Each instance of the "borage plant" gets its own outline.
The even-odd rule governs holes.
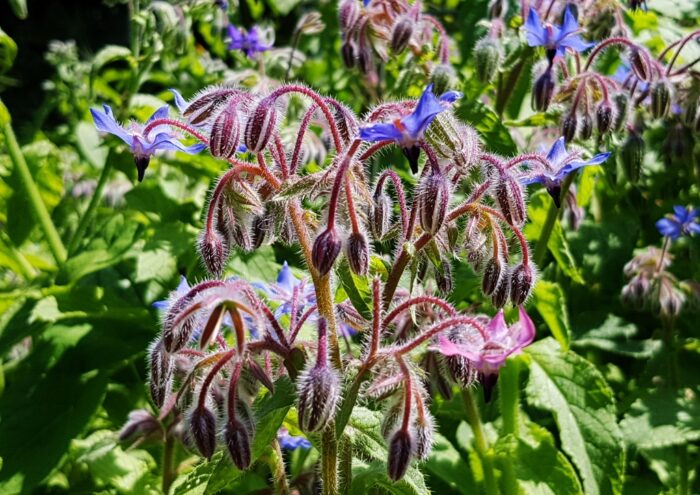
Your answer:
[[[523,183],[544,182],[552,195],[559,192],[553,183],[585,163],[558,142],[553,152],[504,158],[482,152],[474,129],[456,119],[450,106],[462,96],[454,90],[437,96],[429,85],[417,101],[386,102],[371,110],[361,121],[342,103],[300,85],[288,84],[260,97],[237,88],[209,87],[187,102],[176,94],[183,116],[172,120],[161,110],[133,136],[99,112],[93,112],[99,128],[136,143],[153,143],[132,149],[140,173],[146,169],[148,150],[173,146],[193,152],[199,145],[184,148],[172,129],[191,135],[231,167],[215,182],[197,249],[212,278],[191,286],[184,284],[163,306],[162,333],[149,352],[151,395],[167,428],[168,453],[176,436],[209,459],[222,444],[238,469],[247,469],[261,452],[256,447],[261,425],[251,406],[260,385],[272,390],[284,375],[295,381],[298,425],[321,451],[321,477],[325,494],[338,492],[339,455],[343,456],[340,483],[348,483],[353,453],[344,430],[359,401],[383,412],[381,431],[388,446],[387,473],[390,480],[402,479],[413,462],[428,458],[436,424],[430,413],[428,389],[434,386],[449,399],[456,383],[474,411],[473,384],[482,383],[487,400],[506,359],[534,341],[535,327],[522,306],[533,289],[537,275],[522,229],[526,219]],[[285,266],[276,285],[224,277],[231,250],[250,251],[273,241],[298,246],[308,269],[300,281]],[[445,298],[453,289],[452,259],[465,258],[481,277],[481,289],[495,307],[520,306],[517,323],[507,324],[502,309],[494,316],[457,311]],[[334,150],[324,169],[306,174],[301,159],[301,145],[313,118],[320,118]],[[374,178],[368,174],[372,160],[381,163],[380,151],[393,145],[402,149],[417,176],[412,191],[406,191],[397,173],[386,165]],[[362,333],[362,353],[344,351],[338,340],[349,331]],[[371,288],[371,301],[353,295],[345,281],[366,281]],[[289,108],[297,96],[308,102],[297,121]],[[286,143],[279,133],[282,126],[296,128],[296,142]],[[494,483],[493,467],[485,463],[487,483]],[[265,442],[279,452],[279,441],[268,435]],[[469,417],[476,432],[480,429],[477,413]],[[277,483],[286,483],[282,468]]]

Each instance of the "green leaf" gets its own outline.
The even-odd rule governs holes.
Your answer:
[[[350,269],[347,261],[344,257],[337,266],[336,273],[338,275],[341,286],[349,298],[355,309],[366,319],[370,319],[372,314],[372,302],[371,285],[368,276],[359,276],[353,273]]]
[[[11,37],[0,28],[0,74],[8,71],[12,66],[16,57],[17,51],[17,45]],[[9,117],[7,122],[9,124]]]
[[[250,281],[259,281],[265,283],[270,283],[276,280],[281,267],[275,260],[274,251],[271,246],[265,246],[251,253],[236,252],[232,257],[229,263],[229,268],[235,275]]]
[[[639,340],[632,339],[638,332],[637,326],[624,320],[616,315],[602,313],[604,314],[578,315],[577,320],[577,327],[591,328],[583,332],[577,332],[577,336],[572,345],[577,348],[593,348],[619,355],[640,359],[648,359],[660,351],[663,346],[660,340],[651,339]]]
[[[660,389],[647,392],[634,402],[620,424],[626,442],[640,450],[651,450],[694,442],[700,439],[700,401],[696,396],[688,397],[679,392],[669,389]]]
[[[101,170],[105,165],[108,153],[108,148],[101,146],[101,141],[94,125],[85,121],[81,121],[77,126],[75,132],[76,141],[78,148],[82,154],[88,161],[92,167]]]
[[[428,460],[425,465],[427,472],[443,481],[457,492],[466,495],[471,495],[474,491],[474,487],[464,483],[467,478],[466,473],[470,471],[470,467],[457,450],[448,439],[439,434],[435,434],[435,440],[432,451]]]
[[[537,283],[533,292],[533,301],[536,308],[549,328],[552,334],[564,350],[568,350],[571,337],[568,314],[564,292],[559,284],[545,280],[539,280]]]
[[[9,2],[12,9],[14,13],[18,18],[23,20],[27,18],[28,14],[27,3],[26,5],[26,0],[10,0]]]
[[[352,382],[344,390],[342,395],[343,399],[335,421],[336,431],[336,437],[339,438],[341,437],[356,405],[357,399],[361,385],[368,377],[368,373],[364,373],[361,375],[356,375]]]
[[[562,448],[578,469],[586,494],[621,494],[625,456],[620,429],[616,421],[613,393],[595,366],[572,351],[562,351],[554,339],[548,338],[534,344],[528,348],[527,355],[531,358],[530,371],[526,392],[529,404],[552,413],[558,426]]]

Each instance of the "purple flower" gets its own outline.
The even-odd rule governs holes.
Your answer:
[[[460,356],[468,359],[481,374],[484,388],[488,398],[498,376],[499,369],[504,365],[508,357],[519,353],[534,340],[536,332],[533,322],[521,306],[519,310],[519,321],[511,326],[507,326],[502,309],[490,322],[485,329],[485,335],[476,332],[460,344],[456,344],[444,336],[440,336],[437,350],[445,356]]]
[[[567,6],[564,16],[564,21],[562,26],[557,26],[550,23],[543,24],[535,8],[531,8],[529,14],[525,27],[527,32],[527,37],[528,45],[532,47],[542,46],[547,50],[547,54],[550,61],[556,56],[564,56],[567,47],[576,52],[582,52],[592,47],[596,43],[589,43],[584,41],[578,34],[581,30],[569,6]]]
[[[433,85],[429,84],[425,89],[412,113],[390,123],[379,123],[366,126],[360,129],[360,138],[366,141],[373,142],[388,140],[393,140],[399,145],[410,162],[412,171],[416,173],[420,151],[419,144],[423,137],[424,132],[436,116],[448,108],[448,104],[460,99],[462,94],[456,91],[449,91],[437,98],[432,91]]]
[[[250,59],[257,53],[265,51],[270,49],[270,47],[262,42],[259,35],[257,27],[252,27],[248,32],[233,25],[228,25],[228,35],[230,39],[228,50],[243,50]]]
[[[684,207],[680,205],[673,206],[674,214],[670,214],[656,222],[656,226],[658,230],[662,235],[670,238],[671,240],[675,240],[684,235],[700,234],[700,225],[695,221],[700,213],[700,208]]]
[[[151,156],[158,150],[174,151],[178,150],[194,155],[207,147],[202,143],[186,146],[179,141],[179,136],[168,125],[158,125],[151,130],[148,136],[143,135],[144,126],[133,122],[127,127],[121,126],[116,120],[110,107],[103,104],[104,113],[94,109],[90,110],[97,129],[100,132],[113,134],[129,145],[131,153],[133,154],[138,173],[138,181],[142,181]],[[166,119],[168,115],[168,105],[157,110],[148,120],[146,125],[157,119]]]
[[[571,173],[585,166],[602,164],[610,156],[611,152],[600,153],[587,161],[580,160],[580,152],[567,152],[564,137],[560,137],[553,145],[547,155],[547,159],[553,167],[551,170],[546,168],[538,162],[533,170],[532,168],[521,182],[526,185],[535,183],[539,183],[545,186],[548,192],[552,197],[557,207],[560,206],[561,185],[564,179]]]
[[[299,448],[305,449],[309,449],[312,445],[310,441],[306,438],[302,436],[291,436],[286,428],[283,427],[278,430],[277,438],[279,442],[281,448],[287,450],[295,450]]]

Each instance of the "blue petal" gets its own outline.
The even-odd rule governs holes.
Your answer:
[[[142,143],[143,149],[143,153],[147,155],[152,155],[156,150],[175,151],[182,151],[189,154],[196,154],[206,148],[206,145],[199,143],[189,146],[184,146],[179,140],[168,133],[159,133],[151,143]]]
[[[571,11],[571,7],[567,4],[564,15],[564,20],[561,28],[559,38],[558,36],[557,41],[560,41],[570,35],[577,33],[579,30],[579,26],[574,16]]]
[[[577,35],[572,36],[562,39],[559,43],[559,48],[567,47],[577,52],[582,52],[587,50],[591,48],[597,44],[593,42],[585,42],[581,37]]]
[[[95,109],[90,109],[96,128],[100,132],[104,132],[112,134],[116,136],[122,140],[131,147],[133,138],[124,128],[117,123],[109,106],[104,105],[105,112],[103,113]]]
[[[685,223],[688,221],[687,217],[689,212],[688,211],[684,206],[678,205],[674,205],[673,208],[675,214],[680,223]]]
[[[681,232],[679,224],[667,218],[664,218],[657,221],[656,224],[657,230],[663,235],[669,237],[673,240],[677,239],[680,236]]]
[[[699,224],[696,222],[691,222],[687,227],[690,233],[699,234],[700,234],[700,224]]]
[[[568,175],[573,172],[583,167],[593,165],[597,163],[576,161],[574,161],[561,168],[556,174],[555,178],[560,181],[564,179]]]
[[[291,294],[291,293],[296,285],[296,279],[292,273],[289,267],[287,262],[285,261],[278,275],[277,280],[277,284],[287,291]]]
[[[445,110],[432,91],[433,84],[430,84],[424,91],[414,111],[408,116],[401,119],[401,124],[405,127],[407,132],[412,139],[419,140],[423,133],[428,126],[437,115]]]
[[[402,138],[402,134],[394,123],[379,123],[360,128],[360,138],[366,141],[373,142],[388,140],[393,140],[398,141]]]
[[[536,183],[544,185],[549,181],[551,181],[554,179],[541,174],[530,177],[526,177],[520,180],[521,184],[526,185],[530,185]]]
[[[533,47],[536,46],[544,46],[546,43],[546,30],[543,26],[537,13],[534,8],[530,8],[528,18],[525,26],[527,33],[527,37],[528,45]]]
[[[547,160],[549,160],[555,166],[560,163],[565,159],[568,154],[566,150],[564,137],[560,137],[552,146],[547,156]]]
[[[162,119],[167,119],[169,114],[169,108],[166,104],[165,106],[161,107],[154,112],[148,120],[147,123],[149,123],[155,120]]]
[[[183,113],[187,107],[188,106],[186,101],[182,96],[176,89],[172,88],[170,88],[171,93],[174,95],[174,101],[176,106],[181,113]]]
[[[596,155],[586,162],[585,165],[598,165],[604,163],[611,154],[611,152],[604,152]]]
[[[452,90],[442,94],[439,98],[440,101],[445,102],[451,103],[463,97],[463,94],[458,91]]]
[[[153,307],[159,310],[164,310],[168,308],[169,302],[168,300],[160,300],[162,301],[157,301],[152,303]]]
[[[176,291],[178,294],[182,294],[184,295],[190,288],[190,286],[185,276],[181,274],[181,279]]]

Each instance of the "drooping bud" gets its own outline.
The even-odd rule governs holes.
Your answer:
[[[578,120],[576,114],[570,112],[565,115],[562,121],[561,128],[561,133],[567,143],[571,142],[576,134],[577,129],[578,125]]]
[[[254,217],[252,224],[251,232],[252,238],[252,249],[258,249],[264,243],[267,236],[270,233],[273,226],[269,215],[265,214]]]
[[[354,46],[352,42],[346,39],[341,46],[341,55],[344,63],[346,67],[350,69],[354,67],[356,60],[356,56]]]
[[[179,314],[192,299],[185,296],[174,302],[169,309],[163,321],[162,336],[163,344],[166,351],[171,353],[180,350],[188,343],[193,332],[197,321],[196,317],[190,316],[176,326],[175,327],[174,322]]]
[[[613,98],[616,109],[614,123],[613,127],[616,131],[620,131],[623,127],[626,122],[627,118],[627,114],[629,99],[627,95],[623,93],[617,93]]]
[[[389,442],[395,432],[400,426],[403,413],[403,399],[399,400],[395,400],[389,404],[385,411],[380,428],[380,432],[385,440]]]
[[[592,136],[593,130],[593,120],[590,114],[586,112],[582,116],[578,131],[579,131],[579,137],[584,140],[588,139]]]
[[[495,198],[501,212],[509,224],[517,226],[523,226],[526,216],[526,210],[521,183],[509,175],[503,174],[499,179],[495,187]]]
[[[530,294],[535,282],[535,275],[532,267],[521,263],[513,269],[510,275],[510,297],[513,304],[517,306],[522,305],[526,300]]]
[[[360,14],[360,7],[357,0],[345,0],[340,3],[338,14],[339,24],[341,31],[349,31],[355,24],[359,18]]]
[[[447,224],[446,228],[447,236],[448,246],[451,252],[455,252],[459,243],[460,237],[460,230],[458,225],[456,221],[452,221]]]
[[[229,248],[228,244],[222,236],[214,230],[207,230],[200,238],[198,245],[200,256],[206,267],[209,272],[217,278],[223,273],[229,253]]]
[[[342,242],[335,228],[331,228],[323,231],[315,240],[312,251],[312,261],[314,266],[321,276],[323,276],[329,273],[342,248]]]
[[[637,48],[631,48],[629,58],[631,68],[636,77],[643,81],[648,81],[651,73],[651,69],[648,58]]]
[[[507,13],[508,3],[506,0],[491,0],[488,5],[489,19],[501,18]]]
[[[218,115],[213,122],[210,135],[210,151],[213,156],[226,159],[232,157],[237,150],[240,136],[240,124],[238,118],[237,106],[234,102],[227,105]]]
[[[261,152],[267,145],[274,133],[277,123],[277,113],[274,100],[268,97],[261,99],[249,116],[246,124],[244,137],[246,146],[250,152],[255,153]]]
[[[414,21],[408,16],[402,16],[394,24],[391,37],[391,49],[396,54],[403,52],[408,45],[412,36],[414,29]]]
[[[508,268],[506,267],[505,273],[503,275],[499,283],[495,289],[492,294],[492,304],[498,308],[502,308],[508,302],[508,298],[511,292],[510,285],[511,278],[510,277]]]
[[[492,257],[485,265],[482,281],[482,289],[485,295],[492,295],[494,292],[501,283],[504,271],[503,268],[502,263],[499,257]]]
[[[189,420],[190,432],[200,453],[208,459],[211,459],[216,446],[216,419],[213,413],[207,408],[203,406],[195,408],[192,413]]]
[[[455,72],[451,65],[447,64],[439,64],[434,67],[430,77],[430,81],[433,85],[433,90],[435,94],[442,94],[454,87],[456,76]]]
[[[226,425],[224,433],[224,439],[228,450],[234,464],[238,469],[245,470],[251,465],[251,439],[248,430],[243,422],[235,418],[230,418]]]
[[[333,108],[333,115],[340,135],[343,141],[347,143],[357,135],[359,127],[357,120],[350,109],[349,109],[344,105],[338,103],[332,100],[331,104]]]
[[[362,276],[367,275],[369,264],[369,260],[370,254],[368,242],[364,234],[357,232],[350,235],[347,241],[346,248],[346,255],[351,270],[356,274]]]
[[[667,80],[661,79],[651,84],[649,91],[650,91],[650,112],[654,118],[664,118],[668,113],[670,108],[672,92],[670,84]]]
[[[129,413],[127,422],[122,428],[119,433],[118,438],[120,442],[129,442],[149,438],[162,431],[161,425],[157,418],[152,415],[149,411],[142,409],[134,410]]]
[[[620,152],[620,160],[624,171],[628,179],[632,184],[636,184],[639,180],[641,176],[641,172],[645,150],[645,144],[643,139],[638,133],[631,131],[622,145]]]
[[[370,230],[374,239],[378,241],[381,241],[389,229],[392,211],[392,204],[391,199],[388,195],[381,191],[377,191],[373,197],[373,201],[370,207],[371,208],[370,217]]]
[[[317,365],[303,372],[299,379],[298,392],[298,402],[297,406],[299,425],[304,432],[313,432],[322,430],[327,425],[335,411],[339,396],[339,379],[335,371],[329,367]]]
[[[419,186],[418,199],[417,197],[421,226],[423,230],[431,234],[435,234],[443,225],[446,217],[451,192],[449,183],[443,174],[437,169],[432,169],[429,173],[425,175]]]
[[[543,112],[547,110],[551,102],[555,86],[555,82],[551,70],[547,69],[536,81],[533,88],[532,104],[533,108],[537,111]]]
[[[449,259],[444,256],[441,260],[441,265],[439,269],[435,267],[435,279],[438,290],[443,294],[448,294],[452,292],[454,285],[453,279],[452,266]]]
[[[170,391],[173,366],[171,357],[165,350],[160,339],[153,343],[149,351],[149,385],[151,396],[154,402],[159,408],[162,407],[166,396]]]
[[[387,463],[388,471],[388,475],[391,480],[396,481],[400,480],[405,474],[408,468],[415,449],[414,441],[409,431],[401,429],[394,433],[389,445],[388,459]]]
[[[357,64],[359,69],[364,75],[368,75],[373,69],[373,57],[371,52],[371,48],[365,43],[360,43],[359,48],[357,54]]]
[[[603,100],[596,110],[596,126],[598,131],[601,135],[607,133],[612,127],[614,119],[614,112],[612,104],[607,100]]]
[[[485,37],[478,41],[474,48],[475,72],[478,80],[483,83],[492,81],[501,63],[502,53],[499,43],[494,39],[490,37]]]
[[[205,123],[215,115],[218,109],[236,95],[236,90],[229,88],[224,88],[214,87],[206,89],[197,96],[184,110],[181,114],[193,125],[200,125]]]
[[[429,411],[424,410],[423,418],[417,415],[414,423],[415,443],[415,457],[419,460],[426,460],[429,456],[432,450],[434,438],[434,425],[433,419]]]

